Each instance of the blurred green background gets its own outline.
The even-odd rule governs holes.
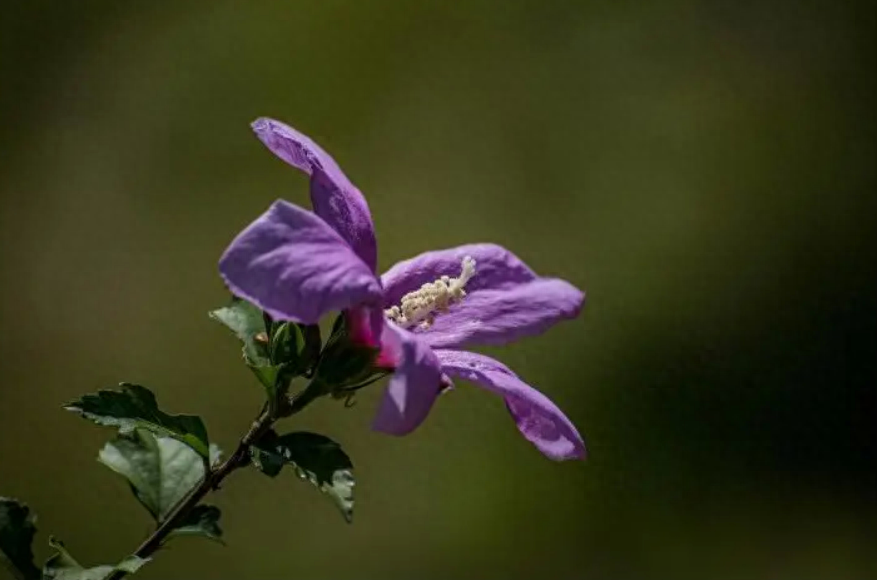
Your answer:
[[[301,415],[297,426],[324,432],[343,443],[358,467],[355,525],[346,526],[329,501],[289,474],[272,481],[254,472],[238,472],[214,498],[222,509],[228,547],[197,540],[177,540],[137,577],[177,579],[555,578],[828,579],[877,577],[874,376],[877,322],[872,234],[875,216],[875,12],[872,3],[827,2],[342,1],[236,2],[4,1],[0,16],[0,494],[24,498],[39,515],[38,556],[48,556],[47,535],[56,534],[86,564],[113,562],[138,545],[151,523],[120,478],[95,463],[96,451],[111,434],[60,410],[63,401],[126,379],[149,385],[167,410],[203,413],[213,437],[229,450],[257,410],[262,391],[239,361],[239,346],[205,312],[227,300],[215,263],[234,235],[279,196],[306,205],[308,180],[270,155],[251,134],[247,124],[261,114],[285,120],[324,145],[367,196],[378,228],[381,268],[422,251],[474,241],[504,243],[543,274],[563,276],[589,292],[582,317],[541,337],[492,351],[563,407],[589,441],[588,462],[552,464],[519,437],[500,400],[469,386],[444,397],[422,428],[406,439],[389,438],[368,430],[381,388],[370,389],[350,411],[326,400]]]

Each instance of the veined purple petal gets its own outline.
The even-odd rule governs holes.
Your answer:
[[[432,350],[412,334],[388,322],[383,327],[381,340],[384,351],[388,353],[395,363],[394,373],[384,394],[373,424],[374,430],[393,435],[404,435],[411,432],[424,421],[430,410],[442,387],[442,374],[439,362]]]
[[[434,281],[445,275],[455,277],[459,275],[463,258],[470,255],[476,262],[476,273],[466,286],[466,291],[470,293],[482,289],[501,289],[537,279],[536,274],[516,256],[508,250],[498,245],[482,243],[465,245],[453,248],[426,252],[415,257],[396,264],[380,277],[385,290],[384,306],[389,307],[397,304],[405,294],[418,289],[425,283]]]
[[[496,345],[508,343],[524,337],[540,334],[559,321],[577,317],[584,300],[584,294],[565,280],[542,278],[500,290],[479,290],[471,292],[446,312],[437,315],[432,325],[426,330],[415,330],[415,333],[434,348],[458,348],[473,344]]]
[[[222,276],[233,293],[252,302],[277,319],[286,319],[314,325],[326,313],[359,304],[380,302],[381,290],[378,280],[369,268],[337,233],[315,214],[279,199],[234,239],[220,260],[219,267]]]
[[[357,188],[346,189],[339,185],[323,170],[315,168],[311,178],[310,186],[311,200],[315,212],[335,229],[350,245],[359,257],[375,272],[377,265],[377,246],[373,223],[365,198]]]
[[[278,157],[310,176],[310,194],[315,213],[339,233],[350,245],[359,257],[375,272],[377,262],[377,249],[374,228],[369,209],[364,197],[341,170],[333,158],[311,139],[284,123],[268,118],[259,118],[251,125],[258,138]]]
[[[453,377],[464,379],[502,396],[520,432],[544,454],[553,460],[584,459],[586,455],[585,443],[573,424],[553,402],[537,390],[523,382],[506,366],[492,358],[479,354],[464,351],[436,350],[435,354],[441,363],[443,371]]]

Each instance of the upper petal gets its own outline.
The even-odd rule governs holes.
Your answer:
[[[443,371],[453,377],[458,377],[474,383],[502,396],[520,432],[544,454],[553,460],[584,459],[586,455],[585,443],[572,423],[554,403],[540,392],[522,381],[505,365],[487,356],[465,351],[436,350],[435,354],[441,363]]]
[[[383,327],[381,342],[384,350],[394,362],[395,370],[383,397],[373,423],[373,428],[378,431],[393,435],[403,435],[412,431],[423,422],[430,410],[442,387],[442,375],[440,363],[431,349],[412,334],[386,321]]]
[[[524,337],[539,334],[560,321],[577,317],[584,301],[584,293],[564,280],[549,278],[542,278],[498,290],[479,290],[471,292],[446,312],[437,315],[432,325],[425,330],[415,332],[434,348],[457,348],[474,344],[496,345],[508,343]],[[479,277],[477,271],[473,281]]]
[[[374,271],[376,267],[377,251],[374,228],[369,209],[364,197],[346,176],[331,156],[307,136],[281,122],[268,118],[259,118],[251,124],[257,136],[274,154],[294,167],[310,175],[310,192],[314,211],[346,240],[362,260]]]
[[[233,293],[254,303],[277,319],[287,319],[314,325],[326,313],[363,303],[378,303],[381,296],[380,284],[368,266],[353,252],[345,241],[319,217],[304,209],[279,199],[264,213],[238,235],[223,254],[219,264],[221,274]]]
[[[399,262],[389,269],[381,278],[385,291],[384,305],[388,307],[398,303],[404,295],[419,288],[425,283],[434,281],[444,275],[453,276],[459,275],[463,258],[467,256],[472,257],[476,262],[476,273],[466,286],[466,292],[471,292],[482,289],[501,289],[537,279],[536,274],[514,254],[499,245],[483,243],[465,245],[447,249],[426,252],[407,260]]]

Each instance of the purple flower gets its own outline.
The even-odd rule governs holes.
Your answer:
[[[379,278],[376,274],[376,244],[372,221],[365,199],[326,152],[303,134],[278,121],[262,118],[251,125],[259,138],[278,157],[309,175],[313,213],[280,199],[236,237],[220,260],[220,272],[233,293],[257,305],[275,318],[312,324],[331,311],[344,310],[353,339],[382,349],[378,361],[394,370],[373,424],[376,430],[399,436],[413,431],[426,417],[439,393],[454,377],[466,380],[502,396],[520,432],[547,456],[555,460],[585,458],[585,448],[581,437],[566,416],[544,395],[518,378],[508,367],[489,357],[462,349],[476,344],[497,345],[541,333],[557,322],[577,316],[585,295],[566,281],[538,276],[510,251],[493,244],[475,244],[428,252],[395,265]]]

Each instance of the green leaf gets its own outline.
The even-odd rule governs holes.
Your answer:
[[[285,395],[292,378],[308,372],[314,365],[319,356],[322,344],[318,325],[302,325],[287,321],[273,321],[269,315],[245,300],[235,297],[228,306],[210,312],[210,317],[220,322],[230,329],[243,344],[243,357],[245,362],[266,390],[271,406],[278,406]]]
[[[167,437],[157,437],[147,430],[136,430],[133,434],[119,437],[105,445],[98,456],[100,461],[127,479],[135,495],[159,523],[164,520],[176,505],[192,491],[203,479],[205,473],[204,464],[196,453],[178,440]],[[170,535],[200,535],[221,542],[222,531],[217,524],[221,513],[217,507],[200,505],[193,508],[185,519],[172,531]],[[219,454],[218,447],[211,446],[211,452]]]
[[[268,330],[272,325],[266,326],[266,315],[256,306],[242,299],[235,297],[228,306],[210,312],[209,316],[223,324],[232,331],[243,344],[242,351],[245,362],[266,390],[269,400],[274,400],[278,393],[278,384],[284,365],[280,364],[274,364],[269,353],[269,339]]]
[[[260,366],[247,363],[247,365],[264,387],[270,399],[275,399],[278,389],[278,380],[283,370],[282,365],[262,365]]]
[[[286,462],[284,458],[277,450],[275,444],[278,437],[275,431],[269,429],[260,439],[256,444],[250,446],[250,457],[255,467],[265,474],[272,478],[277,476],[281,471],[283,466]]]
[[[116,565],[115,569],[131,574],[135,573],[143,566],[151,560],[148,558],[141,558],[135,555],[131,555],[126,558]]]
[[[222,535],[223,533],[218,523],[221,515],[219,508],[207,505],[198,505],[192,509],[189,513],[169,535],[168,537],[183,536],[200,536],[208,538],[223,544]]]
[[[63,543],[52,536],[48,543],[57,552],[45,562],[42,575],[43,580],[103,580],[113,572],[119,570],[131,574],[136,572],[150,560],[131,555],[115,566],[104,565],[90,568],[85,568],[74,559],[66,549]]]
[[[139,429],[129,435],[122,435],[107,443],[99,453],[99,461],[128,480],[136,496],[158,522],[163,521],[177,503],[203,480],[205,473],[204,462],[193,450],[176,439],[168,437],[157,437],[147,430]]]
[[[280,436],[270,435],[257,443],[255,452],[262,464],[261,470],[271,477],[277,474],[274,470],[275,463],[288,463],[292,465],[301,479],[306,479],[331,498],[341,511],[347,523],[352,522],[354,477],[352,472],[353,466],[351,460],[336,442],[322,435],[306,432],[295,432]],[[266,458],[269,469],[265,470]]]
[[[159,409],[154,394],[146,387],[128,383],[121,383],[121,391],[102,390],[95,394],[90,394],[67,404],[64,409],[75,412],[97,424],[117,427],[122,434],[130,433],[138,428],[147,429],[159,436],[173,437],[187,444],[205,459],[209,459],[209,447],[206,429],[200,417],[189,415],[169,415]]]
[[[268,342],[267,331],[262,311],[256,306],[242,299],[234,297],[229,305],[210,312],[209,316],[228,327],[243,343],[243,351],[248,363],[258,366],[270,364],[267,348]]]
[[[222,451],[220,447],[214,443],[210,443],[209,450],[210,466],[215,467],[221,463],[222,457]]]
[[[34,524],[35,518],[26,505],[12,498],[0,497],[0,559],[9,565],[10,569],[16,577],[25,580],[40,579],[40,572],[33,562],[32,541],[37,529]]]
[[[209,315],[212,319],[222,323],[237,336],[240,341],[244,343],[244,353],[250,361],[255,363],[268,362],[268,338],[265,320],[259,307],[252,304],[240,298],[234,297],[229,305],[212,311]]]
[[[52,537],[49,541],[50,546],[56,550],[56,554],[47,560],[43,569],[43,580],[102,580],[114,571],[114,567],[105,565],[86,569],[72,557],[60,541]]]
[[[270,357],[271,361],[277,364],[283,364],[292,367],[297,367],[300,357],[305,345],[305,340],[303,334],[298,325],[293,322],[285,322],[278,325],[272,334],[270,342]]]

